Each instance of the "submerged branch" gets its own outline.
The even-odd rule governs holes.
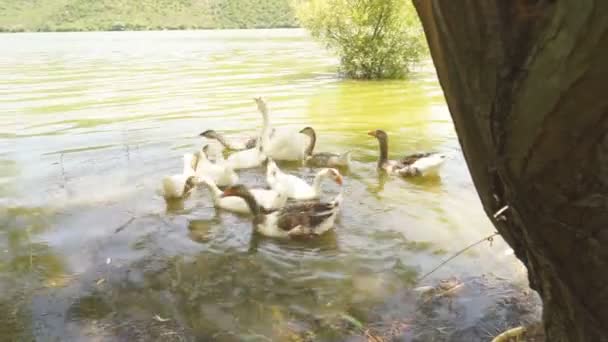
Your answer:
[[[430,275],[449,262],[465,252],[470,249],[486,241],[491,242],[493,241],[493,238],[499,234],[498,232],[494,232],[494,233],[482,239],[471,244],[460,250],[447,259],[442,262],[430,271],[425,274],[419,278],[418,278],[417,282],[421,281]]]

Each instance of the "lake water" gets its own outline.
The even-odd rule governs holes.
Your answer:
[[[299,30],[207,31],[0,34],[0,202],[0,334],[9,340],[108,340],[287,341],[303,330],[315,341],[346,339],[322,321],[337,317],[353,317],[367,325],[366,311],[381,305],[388,313],[413,311],[412,301],[402,294],[417,285],[415,279],[458,250],[494,232],[477,197],[434,71],[429,62],[404,81],[360,82],[341,80],[337,74],[337,59]],[[208,128],[232,134],[256,132],[262,124],[253,99],[263,95],[270,103],[273,125],[300,128],[311,124],[318,133],[318,151],[353,151],[353,166],[345,176],[343,210],[335,231],[313,242],[278,241],[253,235],[249,218],[216,211],[204,190],[197,191],[182,207],[169,207],[157,192],[162,176],[180,171],[182,154],[199,150],[203,142],[197,135]],[[437,177],[409,180],[379,177],[375,168],[377,142],[365,133],[379,127],[389,132],[391,156],[426,150],[442,151],[451,155]],[[502,240],[496,239],[492,245],[485,243],[450,262],[426,280],[423,285],[451,276],[462,277],[492,273],[511,279],[522,277],[521,268]],[[240,172],[242,183],[265,186],[262,169]],[[315,170],[284,164],[285,169],[311,180]],[[327,184],[329,197],[337,192],[335,185]]]

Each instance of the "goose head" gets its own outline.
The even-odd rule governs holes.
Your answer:
[[[309,126],[308,126],[299,131],[299,133],[309,136],[310,137],[311,137],[315,136],[315,132],[313,128]]]
[[[263,97],[259,96],[261,97],[255,97],[254,100],[256,103],[259,111],[263,113],[267,112],[268,108],[267,109],[267,105]]]
[[[332,180],[338,184],[338,185],[342,185],[343,183],[343,178],[339,171],[337,169],[331,168],[326,168],[319,171],[319,174]]]
[[[184,184],[183,195],[185,196],[189,194],[195,187],[199,182],[198,177],[194,176],[189,176]]]
[[[377,130],[373,130],[368,132],[367,134],[375,137],[379,140],[387,140],[388,137],[385,131],[378,129]]]
[[[266,164],[267,172],[266,170],[267,177],[275,177],[281,173],[281,171],[274,160],[272,158],[268,157],[266,159]]]
[[[207,130],[199,134],[199,136],[204,137],[210,139],[218,139],[218,134],[216,131],[212,130]]]

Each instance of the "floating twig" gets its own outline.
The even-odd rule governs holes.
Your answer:
[[[123,224],[117,228],[115,229],[114,233],[117,233],[121,231],[131,224],[136,218],[133,216]]]
[[[159,322],[166,322],[171,320],[168,318],[163,318],[157,314],[153,316],[154,319]]]

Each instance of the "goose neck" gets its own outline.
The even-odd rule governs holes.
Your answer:
[[[305,151],[305,156],[311,156],[314,150],[314,149],[316,142],[316,134],[313,129],[312,131],[311,129],[310,134],[306,134],[310,137],[309,143]]]
[[[387,162],[388,158],[388,145],[387,138],[385,137],[378,137],[380,155],[378,163],[379,167],[380,166]]]

